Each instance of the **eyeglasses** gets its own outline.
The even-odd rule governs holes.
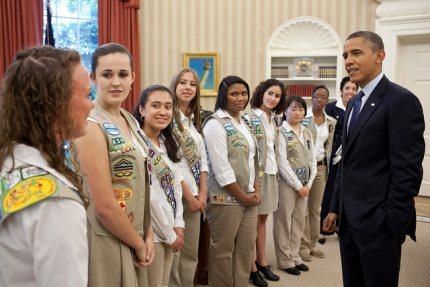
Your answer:
[[[326,96],[317,96],[313,95],[312,98],[315,99],[327,100],[329,98]]]

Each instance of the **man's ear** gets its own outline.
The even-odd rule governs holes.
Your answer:
[[[383,60],[385,59],[385,55],[386,55],[384,50],[380,49],[382,50],[378,50],[376,53],[377,57],[377,62],[378,64],[382,64]]]

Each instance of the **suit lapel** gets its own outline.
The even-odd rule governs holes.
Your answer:
[[[353,142],[360,132],[363,126],[371,116],[377,108],[381,101],[380,96],[384,93],[388,80],[384,75],[383,77],[372,92],[361,110],[356,122],[354,128],[349,135],[346,140],[347,144],[346,143],[345,155]],[[348,104],[347,110],[345,114],[345,124],[348,125],[348,121],[353,105],[353,101],[355,97],[348,101],[352,104]],[[347,131],[344,129],[344,133]]]

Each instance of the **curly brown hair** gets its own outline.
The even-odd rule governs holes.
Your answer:
[[[201,114],[200,97],[200,85],[198,76],[197,72],[193,69],[189,68],[183,68],[178,71],[173,76],[169,87],[174,96],[176,103],[177,101],[176,89],[182,78],[184,74],[188,72],[193,74],[195,78],[196,82],[196,94],[194,98],[190,101],[189,108],[191,112],[188,116],[190,118],[192,113],[194,116],[194,123],[196,128],[203,137],[202,128]],[[174,114],[175,121],[179,124],[181,122],[180,118],[180,114]]]
[[[287,89],[283,83],[276,79],[268,79],[264,81],[263,81],[257,86],[253,92],[252,98],[251,98],[250,102],[251,108],[260,108],[263,103],[264,94],[270,87],[275,86],[279,86],[281,90],[281,95],[280,100],[277,106],[271,110],[277,114],[282,114],[285,109],[285,105],[287,93]]]
[[[73,93],[74,82],[73,75],[76,65],[80,64],[80,56],[77,51],[69,49],[60,49],[49,46],[41,46],[22,50],[17,53],[12,63],[6,71],[1,92],[0,121],[0,129],[2,133],[0,140],[0,165],[2,165],[7,157],[11,155],[14,162],[13,153],[15,144],[23,144],[37,149],[50,166],[63,175],[77,188],[86,208],[88,204],[88,200],[82,192],[82,177],[78,175],[79,167],[75,143],[70,141],[70,151],[74,156],[70,159],[74,170],[69,169],[66,163],[66,157],[63,147],[63,143],[71,135],[75,125],[74,120],[70,113],[70,103]],[[58,129],[59,125],[65,129]]]

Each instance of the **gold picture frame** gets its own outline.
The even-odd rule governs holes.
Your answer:
[[[183,53],[183,66],[188,67],[194,69],[197,73],[199,77],[200,85],[201,90],[200,91],[201,96],[217,96],[217,92],[219,83],[219,53],[213,52],[208,53],[204,52],[191,53],[185,52],[187,53]]]

